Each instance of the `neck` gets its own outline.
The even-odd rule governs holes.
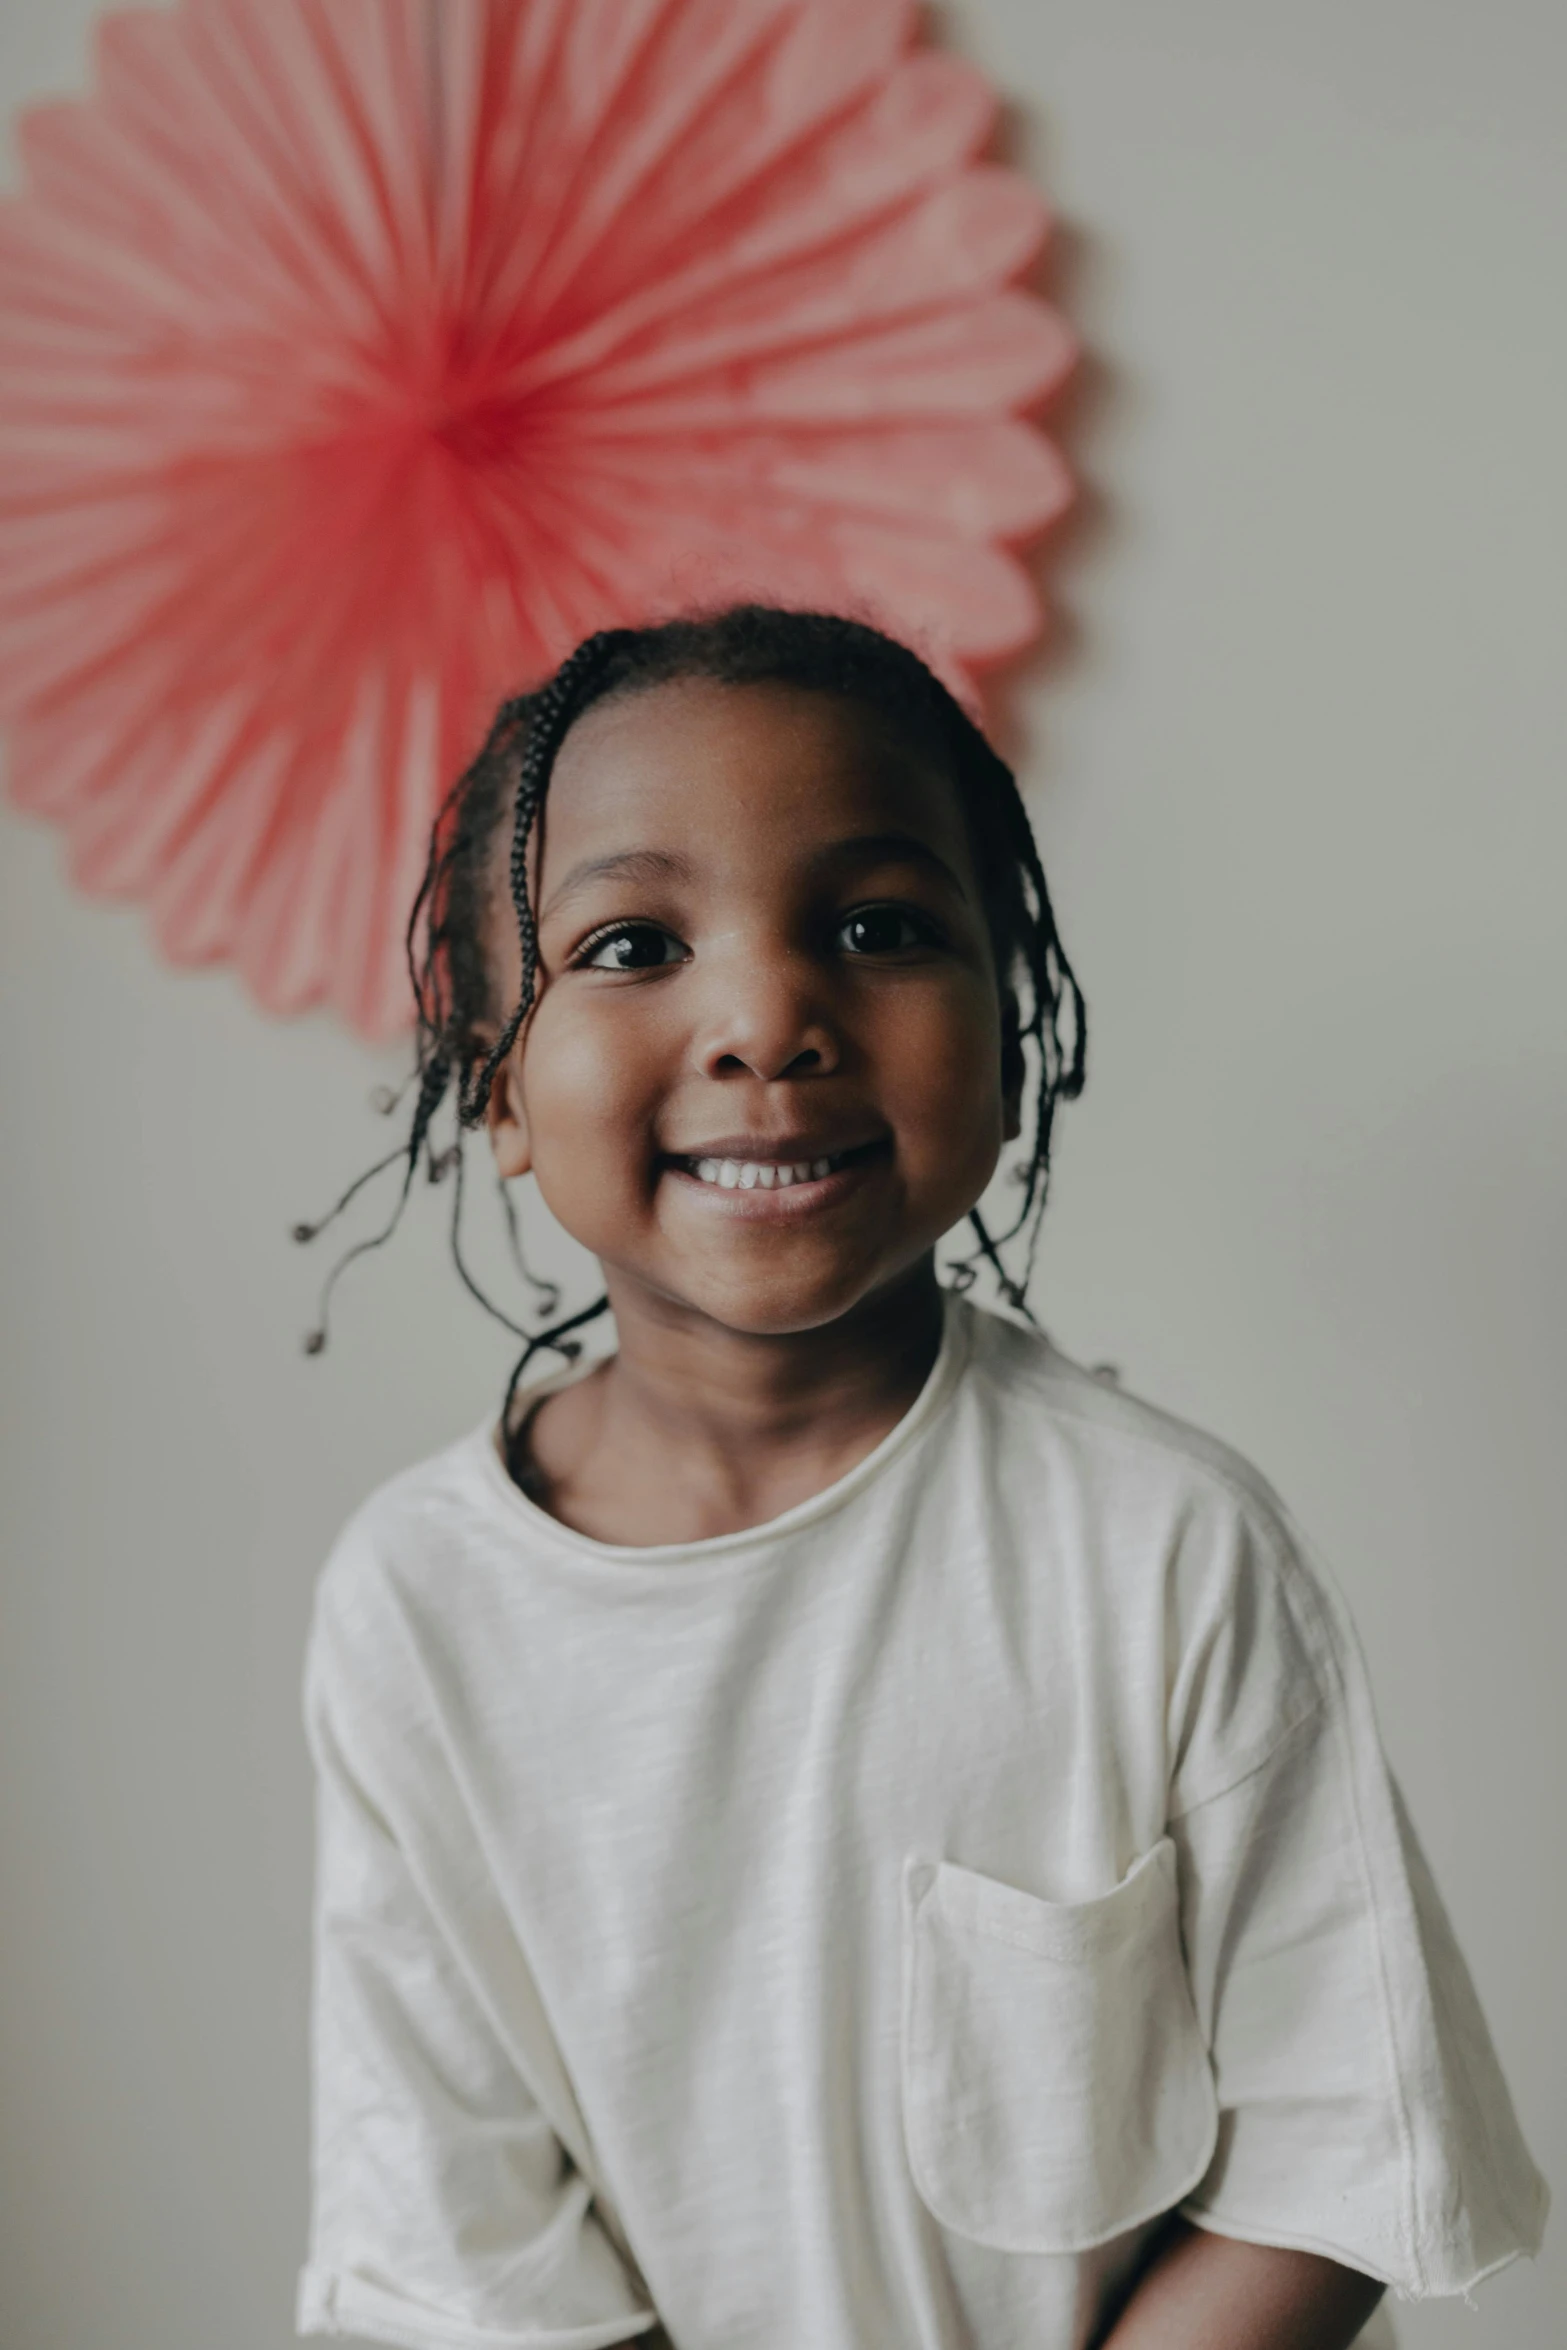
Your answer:
[[[764,1522],[836,1481],[888,1434],[921,1392],[940,1347],[943,1301],[929,1257],[897,1282],[821,1328],[781,1334],[741,1333],[609,1281],[620,1349],[595,1378],[561,1394],[535,1424],[535,1456],[555,1515],[599,1539],[640,1544],[702,1539]]]
[[[897,1283],[868,1297],[843,1317],[817,1328],[780,1334],[740,1333],[702,1317],[660,1310],[660,1301],[619,1299],[610,1288],[619,1337],[615,1385],[624,1406],[668,1436],[723,1452],[788,1441],[806,1427],[846,1429],[891,1410],[894,1420],[921,1389],[940,1347],[943,1296],[929,1257]]]

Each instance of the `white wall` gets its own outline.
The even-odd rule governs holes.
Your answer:
[[[1072,432],[1090,508],[1054,566],[1067,621],[1019,701],[1043,845],[1094,1018],[1091,1093],[1066,1119],[1038,1304],[1059,1341],[1239,1443],[1271,1474],[1340,1570],[1369,1647],[1387,1740],[1438,1868],[1543,2166],[1567,2183],[1562,1701],[1567,1109],[1564,731],[1567,337],[1561,305],[1567,16],[1545,0],[974,0],[942,21],[1018,100],[1018,136],[1067,224],[1058,280],[1094,354]],[[267,1026],[223,975],[176,978],[154,964],[137,915],[82,905],[63,885],[55,840],[7,816],[0,921],[3,986],[4,1645],[0,1652],[0,2338],[18,2350],[283,2350],[302,2235],[308,1791],[294,1696],[309,1583],[334,1526],[371,1482],[485,1410],[505,1357],[446,1273],[431,1216],[345,1298],[334,1352],[302,1361],[312,1273],[282,1238],[380,1138],[364,1097],[391,1070],[322,1022]],[[1463,2306],[1403,2313],[1411,2350],[1553,2350],[1567,2278],[1564,2232]],[[0,24],[0,71],[11,99],[79,80],[83,0],[11,0]]]

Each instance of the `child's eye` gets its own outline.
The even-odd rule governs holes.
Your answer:
[[[654,968],[680,959],[685,950],[675,936],[651,923],[624,923],[599,933],[588,941],[573,959],[574,967],[619,971],[636,971]]]
[[[885,954],[934,943],[938,935],[935,924],[906,907],[891,905],[881,905],[858,909],[844,918],[839,926],[838,936],[851,953],[859,955]]]

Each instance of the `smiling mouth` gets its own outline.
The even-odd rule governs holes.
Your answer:
[[[884,1152],[886,1145],[880,1138],[844,1151],[793,1161],[706,1156],[696,1157],[671,1156],[668,1165],[704,1184],[727,1190],[781,1190],[821,1180]]]

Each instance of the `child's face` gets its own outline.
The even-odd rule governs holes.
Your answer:
[[[754,1334],[808,1330],[838,1318],[915,1266],[978,1199],[1018,1122],[1016,1093],[1003,1084],[1003,1007],[965,826],[953,784],[850,702],[782,686],[681,681],[592,707],[565,738],[548,793],[541,859],[532,878],[541,960],[539,997],[492,1097],[491,1134],[502,1173],[533,1171],[557,1219],[601,1260],[617,1314],[640,1301]],[[510,915],[497,920],[499,980],[514,996],[519,962]]]

